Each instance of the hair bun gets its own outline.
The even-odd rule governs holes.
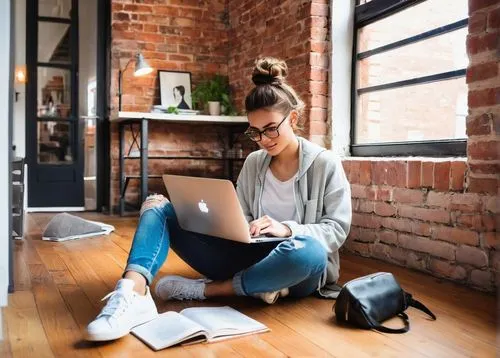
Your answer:
[[[278,84],[282,84],[285,80],[288,73],[288,68],[285,62],[271,57],[265,57],[259,59],[255,61],[255,66],[252,73],[252,80],[255,85]]]

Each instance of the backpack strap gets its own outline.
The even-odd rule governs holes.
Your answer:
[[[381,332],[388,333],[395,333],[399,334],[408,332],[410,328],[410,325],[408,316],[404,312],[400,312],[397,316],[401,318],[403,320],[404,326],[405,327],[399,328],[391,328],[384,326],[377,322],[367,315],[365,315],[365,317],[371,329],[374,329]]]
[[[424,312],[430,316],[433,320],[434,320],[438,319],[436,317],[430,309],[429,309],[423,304],[417,300],[413,299],[412,295],[406,292],[405,291],[408,306],[410,306],[418,309]]]

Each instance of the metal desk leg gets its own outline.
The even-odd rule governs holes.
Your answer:
[[[123,149],[124,141],[124,132],[125,124],[121,123],[118,123],[119,133],[119,181],[120,187],[119,210],[119,215],[123,217],[124,211],[125,202],[124,181],[124,147]]]
[[[140,195],[141,201],[141,205],[146,199],[148,192],[148,120],[143,118],[141,121],[141,137],[140,160],[141,182]]]

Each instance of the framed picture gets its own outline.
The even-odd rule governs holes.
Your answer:
[[[191,83],[191,72],[173,71],[159,70],[158,72],[160,87],[161,106],[169,108],[167,107],[173,106],[179,109],[183,109],[192,110]]]

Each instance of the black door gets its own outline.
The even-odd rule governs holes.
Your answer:
[[[26,59],[28,75],[26,103],[26,148],[28,168],[28,206],[32,208],[57,207],[94,210],[100,204],[95,202],[97,192],[95,167],[99,164],[99,154],[94,151],[100,134],[95,130],[100,128],[104,113],[99,108],[106,108],[107,102],[105,96],[98,97],[104,83],[105,71],[98,70],[105,62],[105,45],[96,35],[103,24],[98,24],[98,0],[27,0],[27,24]],[[97,143],[97,148],[103,145]]]

